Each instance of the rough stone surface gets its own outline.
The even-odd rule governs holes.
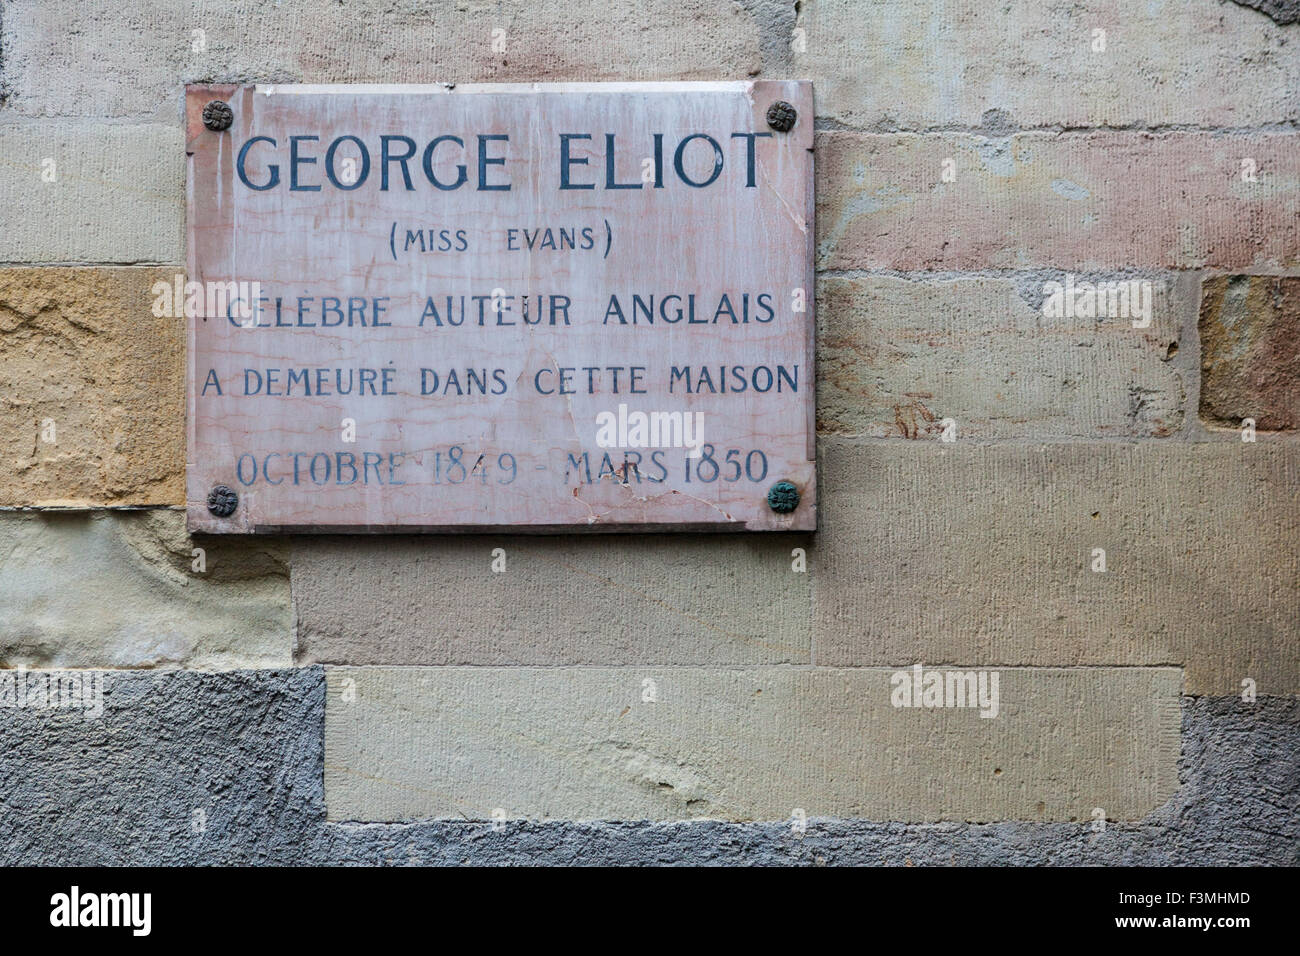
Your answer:
[[[1300,107],[1291,93],[1300,86],[1300,60],[1294,51],[1297,34],[1250,11],[1212,0],[1117,5],[1107,0],[1013,0],[993,6],[979,0],[802,0],[797,26],[805,31],[805,51],[793,54],[794,71],[817,83],[821,113],[854,126],[917,129],[955,125],[978,126],[988,110],[1004,112],[1020,127],[1065,126],[1151,127],[1173,125],[1239,127],[1300,119]],[[1278,22],[1294,22],[1286,1],[1256,0]]]
[[[179,117],[183,84],[193,82],[374,82],[399,83],[532,81],[536,80],[743,79],[760,71],[760,40],[755,19],[738,3],[722,0],[584,0],[562,4],[540,4],[519,0],[469,2],[361,0],[341,9],[335,0],[312,0],[291,4],[268,4],[259,0],[131,0],[17,0],[6,5],[3,55],[11,109],[23,114],[172,118]]]
[[[172,282],[175,270],[128,268],[0,268],[0,474],[0,506],[181,504],[184,500],[184,318],[155,318],[150,290],[155,281]]]
[[[0,667],[154,668],[161,667],[222,668],[284,666],[292,659],[288,576],[283,545],[273,540],[191,539],[185,533],[183,512],[171,510],[0,513]],[[195,571],[195,546],[204,549],[204,572]]]
[[[1244,678],[1255,680],[1260,694],[1300,694],[1300,590],[1300,446],[1276,443],[1097,443],[1038,446],[854,442],[834,439],[821,442],[823,522],[810,565],[814,612],[814,664],[890,666],[910,660],[971,666],[1175,665],[1185,667],[1189,694],[1239,694]],[[1105,550],[1106,572],[1093,571],[1096,548]]]
[[[297,538],[294,545],[292,571],[299,662],[370,664],[435,664],[808,663],[810,659],[810,586],[807,574],[792,570],[794,548],[811,549],[811,535],[648,535],[592,538],[540,537]],[[494,550],[503,549],[506,571],[493,573]]]
[[[5,212],[5,228],[0,231],[0,263],[177,263],[183,258],[184,146],[180,125],[143,124],[126,126],[86,121],[0,122],[0,206]],[[6,11],[6,37],[11,13]]]
[[[1290,24],[1300,21],[1300,0],[1233,0],[1241,5],[1258,10],[1280,24]]]
[[[1173,277],[1077,276],[1068,281],[1092,285],[1109,282],[1136,283],[1136,301],[1150,303],[1149,328],[1133,328],[1134,318],[1118,315],[1044,316],[1041,305],[1045,283],[1067,283],[1067,275],[1046,273],[993,277],[870,276],[825,278],[818,287],[818,432],[879,437],[940,438],[948,427],[961,439],[1160,437],[1177,432],[1182,423],[1187,388],[1173,359],[1178,350],[1184,313],[1191,316],[1185,295],[1176,295]]]
[[[663,819],[783,820],[800,807],[809,815],[923,822],[945,820],[1080,820],[1101,806],[1110,819],[1140,819],[1165,800],[1175,789],[1181,672],[1171,668],[1001,670],[995,717],[970,708],[906,708],[892,706],[891,669],[718,668],[329,668],[325,730],[325,793],[331,820],[394,821],[423,818],[492,819],[495,812],[524,819]]]
[[[232,673],[113,673],[105,677],[105,716],[93,721],[76,712],[0,708],[0,795],[0,864],[22,864],[570,864],[616,864],[1227,865],[1300,863],[1300,705],[1295,699],[1183,698],[1180,786],[1168,801],[1137,823],[1111,822],[1099,833],[1090,819],[1076,823],[908,824],[810,818],[807,832],[799,837],[789,823],[506,823],[330,824],[325,821],[322,730],[326,683],[320,667],[294,670]]]
[[[1019,269],[1043,267],[1081,271],[1128,269],[1245,269],[1300,265],[1300,133],[1209,134],[1094,131],[1090,132],[998,134],[1000,138],[959,134],[868,134],[823,131],[817,138],[817,218],[819,267],[829,269]]]
[[[1300,278],[1236,275],[1215,277],[1204,281],[1200,325],[1201,367],[1200,415],[1208,424],[1235,427],[1250,417],[1258,430],[1294,430],[1300,427]]]

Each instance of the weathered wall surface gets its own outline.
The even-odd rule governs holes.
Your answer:
[[[81,864],[309,864],[324,861],[360,864],[826,864],[1289,865],[1300,863],[1294,832],[1300,809],[1294,782],[1300,767],[1300,708],[1294,698],[1262,698],[1253,706],[1234,699],[1184,698],[1182,707],[1177,789],[1139,822],[906,823],[809,817],[806,832],[795,832],[788,822],[693,822],[413,820],[383,825],[330,821],[322,780],[330,771],[322,738],[328,680],[319,667],[214,674],[113,672],[105,680],[103,718],[91,721],[69,711],[20,710],[6,713],[6,745],[0,752],[0,785],[6,798],[0,818],[0,865],[47,863],[54,859]]]
[[[0,0],[0,668],[0,862],[321,862],[1300,863],[1300,21],[1292,3],[1165,0],[1156,3],[819,0],[517,2]],[[184,323],[153,316],[151,287],[184,269],[184,83],[811,78],[817,99],[816,123],[820,529],[815,535],[193,539],[184,532]],[[915,665],[999,674],[999,711],[894,707],[891,676]],[[1059,290],[1114,284],[1134,294],[1061,310]],[[47,668],[78,676],[72,706],[49,706]],[[102,714],[86,696],[100,674]]]

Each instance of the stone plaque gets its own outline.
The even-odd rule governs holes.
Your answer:
[[[190,530],[209,532],[345,531],[804,530],[815,529],[812,90],[807,82],[762,82],[425,86],[198,86],[187,89],[189,278],[169,293],[189,318],[187,511]]]

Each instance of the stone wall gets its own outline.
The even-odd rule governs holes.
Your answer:
[[[572,0],[566,3],[334,0],[0,0],[0,667],[0,862],[325,862],[1300,863],[1300,74],[1300,16],[1294,3],[914,0]],[[386,82],[811,78],[816,96],[819,532],[809,535],[414,536],[190,538],[184,524],[184,320],[153,317],[151,286],[185,268],[184,83]],[[915,665],[999,674],[999,711],[894,707],[891,675]],[[1061,288],[1132,289],[1126,307],[1053,308]],[[103,706],[49,706],[48,689],[71,673],[83,695],[100,679]]]

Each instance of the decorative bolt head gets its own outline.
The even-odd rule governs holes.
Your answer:
[[[774,512],[781,514],[787,514],[793,512],[797,507],[800,501],[800,493],[794,484],[788,481],[783,480],[772,485],[767,494],[767,503]]]
[[[212,488],[207,499],[207,506],[210,513],[217,517],[223,518],[228,517],[234,513],[238,506],[239,501],[237,493],[229,487],[224,485],[217,485]]]
[[[211,131],[218,132],[226,130],[233,124],[233,110],[226,101],[212,100],[205,105],[202,114],[202,119],[205,127]]]
[[[781,100],[771,104],[766,113],[766,118],[769,126],[778,132],[789,132],[795,125],[797,118],[797,111],[791,103]]]

